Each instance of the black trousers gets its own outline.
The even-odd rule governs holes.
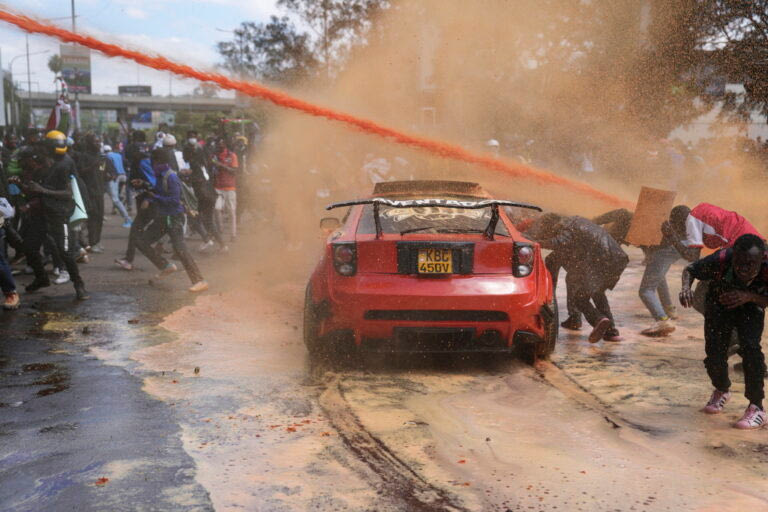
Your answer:
[[[578,286],[578,282],[571,273],[567,273],[565,281],[566,287],[566,296],[568,317],[581,320],[581,312],[576,304],[575,291]],[[556,253],[550,253],[545,259],[545,266],[552,276],[553,286],[556,290],[558,282],[559,274],[562,265]]]
[[[57,248],[54,240],[50,234],[48,234],[43,245],[44,253],[46,256],[50,256],[54,267],[61,270],[65,269],[65,264],[62,256]],[[74,235],[70,235],[67,240],[71,243],[76,242],[76,238]],[[79,248],[77,246],[71,249],[76,255]]]
[[[28,264],[34,269],[35,280],[47,281],[48,277],[45,271],[40,250],[48,236],[53,241],[54,247],[64,264],[75,287],[83,284],[75,258],[74,245],[71,241],[68,218],[39,214],[29,216],[24,236],[24,249]]]
[[[125,259],[130,262],[133,262],[135,256],[137,240],[141,237],[144,231],[147,227],[156,217],[154,208],[151,204],[148,208],[141,208],[140,201],[137,204],[137,213],[130,228],[128,242]]]
[[[731,310],[727,310],[718,304],[708,304],[705,313],[705,348],[706,356],[704,363],[713,386],[720,391],[729,390],[731,383],[728,372],[728,350],[732,331],[736,329],[739,341],[739,354],[742,358],[745,380],[745,396],[751,403],[760,404],[764,397],[765,360],[761,345],[765,313],[754,304],[749,303]]]
[[[213,239],[221,246],[225,245],[219,226],[216,224],[214,215],[215,211],[215,201],[205,200],[199,202],[198,206],[199,212],[197,221],[201,227],[205,232],[205,235],[201,234],[206,241]]]
[[[92,247],[100,243],[102,234],[104,211],[104,191],[101,189],[90,194],[89,199],[90,210],[88,212],[88,218],[87,222],[88,232],[88,244]]]
[[[615,329],[614,321],[606,293],[607,288],[597,291],[590,291],[587,289],[576,284],[568,287],[569,295],[571,295],[571,288],[574,288],[572,293],[574,303],[578,311],[582,312],[590,325],[594,326],[602,318],[607,317],[611,322],[611,328]]]
[[[200,235],[204,241],[214,240],[221,246],[225,245],[220,228],[215,221],[215,205],[217,196],[214,189],[208,184],[196,183],[194,186],[195,195],[198,201],[198,214],[193,223],[193,227]]]
[[[168,234],[172,245],[193,284],[203,280],[202,276],[185,243],[183,234],[184,218],[183,213],[171,216],[157,216],[153,221],[136,241],[136,248],[140,251],[159,269],[163,269],[168,265],[168,261],[154,250],[151,245],[161,239],[164,235]]]

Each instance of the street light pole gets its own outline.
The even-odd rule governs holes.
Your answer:
[[[16,125],[19,121],[17,114],[17,106],[15,100],[15,85],[13,69],[13,65],[17,59],[27,56],[28,78],[28,88],[31,83],[31,72],[29,69],[29,56],[38,55],[48,53],[48,49],[43,51],[21,54],[13,57],[9,62],[9,72],[10,74],[9,81],[11,85],[10,103],[11,113],[11,124]]]
[[[32,93],[31,88],[31,70],[30,63],[29,40],[28,33],[25,34],[26,44],[26,57],[27,67],[28,89],[28,96],[27,94],[28,101],[28,105],[29,121],[31,125],[33,115],[32,117],[31,96]]]
[[[81,127],[79,96],[79,92],[75,89],[75,126],[79,133]],[[71,0],[71,10],[72,32],[75,33],[76,31],[76,25],[75,4],[75,0]]]
[[[11,123],[14,126],[16,126],[18,122],[16,108],[17,108],[15,98],[15,85],[13,71],[13,65],[15,61],[20,58],[26,56],[23,54],[13,57],[9,62],[9,69],[10,75],[9,79],[10,87],[10,97]]]

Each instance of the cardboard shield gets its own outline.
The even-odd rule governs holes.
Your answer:
[[[636,246],[655,246],[660,244],[662,240],[661,224],[668,219],[670,211],[674,206],[674,200],[677,192],[646,187],[642,187],[637,203],[630,228],[626,238],[627,242]]]

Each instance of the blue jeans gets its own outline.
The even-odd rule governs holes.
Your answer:
[[[0,226],[0,289],[4,293],[16,292],[16,287],[8,261],[5,246],[5,230]]]
[[[125,207],[119,197],[119,187],[120,181],[125,181],[125,175],[119,175],[116,179],[109,181],[108,186],[109,194],[114,206],[119,212],[123,217],[125,221],[130,221],[130,217],[127,212]]]
[[[647,263],[639,289],[639,296],[656,321],[667,317],[666,309],[670,309],[673,305],[666,279],[666,275],[671,265],[681,257],[677,251],[671,245],[649,250]]]

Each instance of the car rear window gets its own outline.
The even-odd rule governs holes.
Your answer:
[[[434,207],[397,208],[386,206],[380,206],[380,216],[383,234],[397,234],[408,232],[435,234],[440,233],[483,232],[490,222],[491,212],[490,208],[472,210],[455,208]],[[365,205],[362,216],[357,230],[358,234],[375,234],[375,225],[372,205]],[[509,236],[509,232],[503,222],[499,221],[496,228],[495,234],[503,236]]]

